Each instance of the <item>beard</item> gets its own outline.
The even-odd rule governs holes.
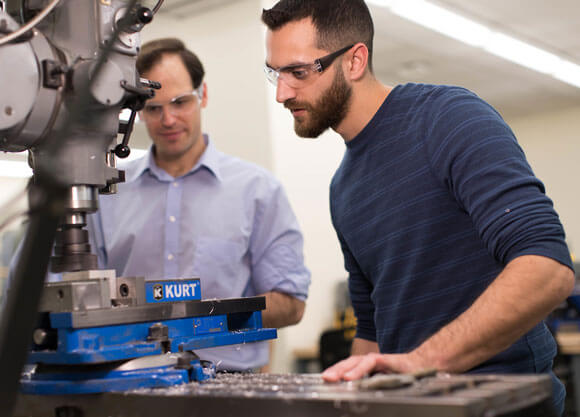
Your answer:
[[[294,122],[294,128],[297,135],[304,138],[316,138],[329,128],[336,128],[344,119],[347,113],[352,93],[352,89],[347,83],[342,71],[339,67],[335,74],[332,84],[313,105],[305,102],[298,102],[292,99],[285,102],[284,107],[291,109],[302,109],[306,110],[306,116],[296,116]]]

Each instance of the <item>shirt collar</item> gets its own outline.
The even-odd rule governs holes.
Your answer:
[[[153,152],[154,150],[154,145],[151,145],[146,154],[142,157],[134,161],[131,165],[127,165],[126,182],[132,182],[148,171],[160,180],[172,181],[174,178],[156,165]],[[182,176],[183,177],[193,174],[201,169],[206,169],[215,176],[218,181],[222,181],[219,165],[219,152],[209,139],[208,135],[204,134],[203,138],[206,144],[206,148],[198,161],[190,171]]]

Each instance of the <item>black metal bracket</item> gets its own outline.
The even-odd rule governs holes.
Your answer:
[[[0,414],[11,416],[17,398],[20,376],[26,360],[33,337],[33,332],[38,319],[38,309],[58,224],[60,219],[65,212],[65,203],[68,189],[62,185],[42,183],[44,184],[32,183],[29,189],[30,220],[16,267],[8,289],[0,318],[0,365],[3,380],[0,392]]]

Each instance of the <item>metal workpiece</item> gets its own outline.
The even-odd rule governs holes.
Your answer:
[[[216,378],[163,389],[146,389],[122,393],[108,393],[97,396],[20,396],[16,416],[45,417],[60,415],[54,411],[69,412],[78,417],[117,416],[129,417],[190,416],[277,416],[322,416],[441,417],[538,416],[551,417],[551,378],[547,375],[454,375],[442,374],[417,380],[412,385],[402,388],[369,390],[360,388],[357,382],[324,383],[319,374],[218,374]]]
[[[87,270],[63,273],[63,281],[59,284],[66,286],[66,281],[99,280],[103,280],[107,283],[109,290],[106,294],[110,299],[108,303],[103,304],[103,308],[107,307],[124,306],[134,306],[146,304],[145,281],[145,277],[116,277],[116,270],[103,270],[95,269],[93,270]],[[58,312],[67,311],[80,310],[80,308],[67,309],[61,309],[41,310],[44,311]]]
[[[67,282],[93,280],[103,280],[108,283],[109,289],[108,293],[112,299],[117,290],[116,287],[117,278],[116,275],[116,271],[112,269],[89,269],[85,270],[70,272],[64,272],[62,275],[62,279],[61,284],[65,286]]]
[[[87,270],[63,273],[62,278],[63,281],[73,281],[93,279],[106,278],[113,280],[116,278],[116,271],[112,269],[96,269],[92,270]]]
[[[114,298],[112,299],[113,305],[117,305],[134,306],[146,304],[145,281],[145,277],[120,277],[115,279],[115,291],[111,293]]]
[[[108,278],[99,279],[61,282],[47,283],[44,287],[39,310],[41,312],[83,311],[107,308],[111,306],[111,299]]]

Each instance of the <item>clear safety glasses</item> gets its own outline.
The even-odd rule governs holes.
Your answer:
[[[196,102],[203,97],[203,84],[198,89],[177,96],[173,98],[168,102],[165,103],[151,102],[146,103],[140,114],[145,121],[157,121],[161,120],[163,113],[163,108],[166,107],[169,114],[177,117],[183,115],[187,114],[193,111],[196,105]]]
[[[282,67],[276,69],[271,67],[266,64],[264,67],[264,71],[269,82],[276,86],[279,80],[283,80],[290,88],[301,88],[306,86],[312,82],[325,70],[330,66],[335,59],[352,48],[356,44],[352,44],[330,54],[320,58],[309,64],[295,64]]]

